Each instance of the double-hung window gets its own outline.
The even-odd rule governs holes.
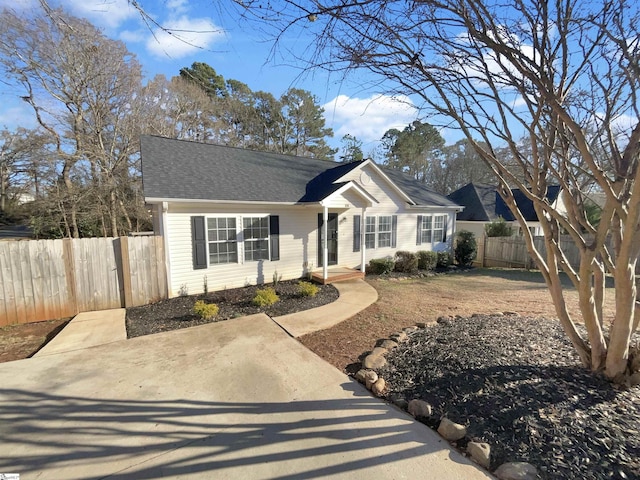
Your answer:
[[[365,249],[372,249],[390,247],[394,248],[396,245],[397,216],[392,215],[386,216],[367,216],[365,219]]]
[[[432,217],[426,215],[422,217],[420,224],[420,233],[419,231],[420,239],[420,243],[432,243]]]
[[[209,251],[209,264],[237,263],[238,259],[237,250],[236,219],[233,217],[222,218],[216,217],[207,218],[207,224]]]
[[[435,215],[433,223],[433,243],[443,242],[445,238],[445,215]]]
[[[378,248],[390,247],[392,242],[392,216],[378,216]]]
[[[447,215],[419,215],[417,225],[417,244],[432,244],[446,242],[447,228]]]
[[[269,218],[265,216],[263,217],[243,217],[243,224],[244,250],[244,260],[248,261],[269,260]]]
[[[376,245],[376,216],[367,216],[365,223],[365,248],[370,249],[375,249]]]

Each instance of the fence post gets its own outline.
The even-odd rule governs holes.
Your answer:
[[[79,313],[79,310],[77,296],[77,285],[75,273],[75,260],[73,252],[73,240],[70,238],[63,238],[63,257],[67,287],[72,305],[72,309],[75,315]]]
[[[131,275],[128,242],[128,237],[119,237],[117,240],[119,244],[119,254],[120,264],[118,267],[121,273],[124,305],[124,308],[131,307],[133,304],[132,296]]]

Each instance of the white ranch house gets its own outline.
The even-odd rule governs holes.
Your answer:
[[[271,282],[276,273],[284,280],[300,278],[313,272],[320,280],[327,280],[332,269],[337,267],[364,270],[369,259],[395,255],[395,251],[450,250],[456,227],[456,213],[463,208],[443,196],[425,189],[423,185],[400,172],[382,169],[370,160],[342,164],[326,161],[145,135],[141,141],[143,184],[146,203],[153,209],[154,233],[163,237],[166,251],[169,295],[202,293],[205,280],[210,291]]]

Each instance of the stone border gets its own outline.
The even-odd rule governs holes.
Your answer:
[[[386,338],[378,340],[372,351],[361,362],[362,368],[354,375],[355,379],[361,383],[376,396],[392,402],[396,406],[406,412],[418,421],[432,416],[432,406],[424,400],[414,399],[409,402],[404,398],[399,397],[391,399],[386,399],[386,382],[377,372],[387,364],[385,356],[389,351],[395,349],[402,343],[409,341],[411,336],[421,329],[427,328],[434,323],[425,323],[419,322],[414,326],[406,327]],[[459,449],[464,454],[470,457],[479,465],[488,470],[490,469],[491,453],[491,446],[486,443],[468,441],[465,448],[459,447],[456,442],[465,439],[467,435],[467,429],[464,425],[456,423],[443,416],[438,425],[437,432],[454,447]],[[535,480],[537,476],[537,470],[533,465],[523,462],[508,462],[499,466],[493,473],[499,480]],[[454,320],[462,316],[442,316],[437,319],[435,323]],[[500,316],[518,316],[516,312],[497,312],[491,315]],[[470,317],[478,316],[475,314]]]

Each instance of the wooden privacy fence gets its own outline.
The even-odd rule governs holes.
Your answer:
[[[95,238],[77,239],[13,241],[0,242],[0,326],[69,317],[81,312],[135,306],[166,298],[167,292],[163,242],[161,237],[143,237]]]
[[[477,265],[489,267],[526,268],[537,268],[527,249],[524,237],[515,236],[509,237],[486,237],[478,239],[478,253],[475,263]],[[580,251],[570,236],[562,236],[558,241],[560,247],[564,253],[570,265],[575,269],[579,269],[580,257]],[[543,257],[547,254],[543,236],[538,236],[534,238],[534,243],[537,249],[542,253]],[[636,275],[640,275],[640,264],[638,264],[636,270]],[[612,245],[608,247],[613,251]]]

